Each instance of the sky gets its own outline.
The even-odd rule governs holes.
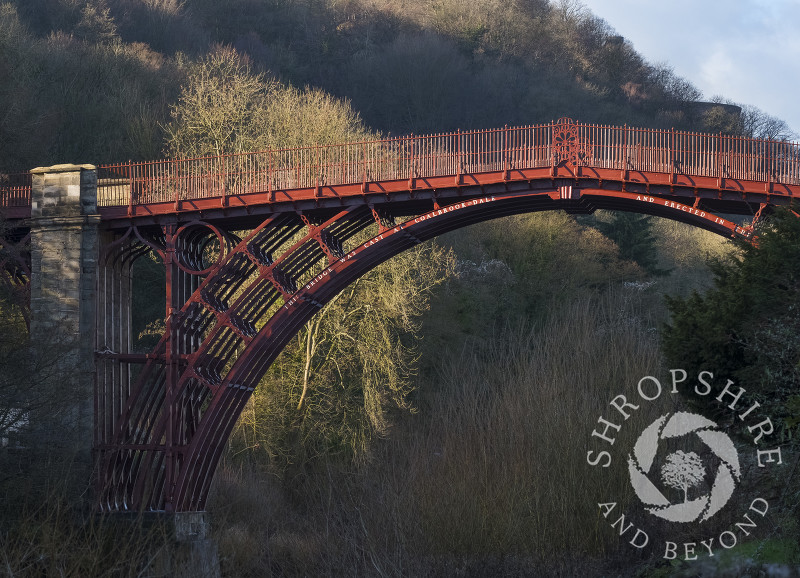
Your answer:
[[[786,121],[800,141],[800,0],[580,0],[592,13],[602,18],[619,34],[632,43],[636,51],[652,64],[666,64],[701,91],[706,100],[718,95],[740,104],[753,105],[770,115]]]

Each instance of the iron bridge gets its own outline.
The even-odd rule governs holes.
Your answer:
[[[562,209],[571,213],[589,213],[597,209],[634,211],[681,221],[729,237],[750,237],[753,230],[721,216],[735,214],[756,218],[767,208],[792,204],[800,195],[800,145],[721,135],[583,124],[564,119],[544,125],[463,132],[190,159],[104,165],[97,167],[96,211],[102,236],[97,262],[95,360],[94,449],[98,507],[102,510],[203,511],[213,474],[242,409],[283,347],[316,312],[351,282],[396,254],[445,232],[490,219],[526,212]],[[166,330],[154,350],[143,355],[130,350],[130,278],[133,261],[150,251],[160,256],[166,270]],[[24,248],[29,236],[24,221],[31,216],[31,175],[20,175],[0,181],[0,205],[6,219],[21,225],[6,239],[1,279],[24,299],[31,272]]]

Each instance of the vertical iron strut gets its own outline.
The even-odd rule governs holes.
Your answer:
[[[164,227],[165,246],[164,255],[166,299],[166,364],[165,403],[167,423],[165,441],[165,470],[166,484],[164,500],[164,509],[168,512],[174,511],[174,475],[177,468],[175,448],[175,397],[179,375],[179,360],[180,356],[178,335],[179,325],[176,314],[180,309],[178,282],[180,275],[176,257],[176,224],[169,224]]]

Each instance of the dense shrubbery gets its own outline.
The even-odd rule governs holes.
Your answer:
[[[0,69],[5,80],[0,90],[0,107],[6,112],[0,120],[0,167],[12,171],[65,162],[107,162],[160,156],[162,135],[158,124],[177,91],[177,76],[172,62],[143,44],[91,43],[60,31],[43,38],[32,35],[20,21],[12,4],[1,4],[0,9]]]
[[[701,370],[731,377],[750,392],[777,424],[785,439],[796,438],[796,427],[800,421],[800,338],[800,314],[797,309],[800,302],[800,220],[792,211],[779,211],[771,216],[757,231],[757,241],[753,244],[739,243],[739,253],[713,263],[713,287],[703,294],[695,293],[684,298],[677,297],[667,300],[673,317],[665,331],[664,350],[670,362],[695,373]]]

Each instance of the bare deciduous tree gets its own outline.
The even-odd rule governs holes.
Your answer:
[[[179,100],[171,109],[172,120],[165,128],[167,153],[176,157],[193,157],[337,143],[363,139],[370,135],[349,103],[318,90],[310,89],[301,90],[284,85],[268,76],[254,71],[248,59],[231,48],[220,47],[199,62],[189,64],[186,81],[182,88]]]
[[[300,466],[322,454],[344,452],[351,458],[361,460],[368,456],[372,440],[387,434],[393,422],[392,412],[412,410],[413,376],[417,369],[421,315],[428,309],[433,289],[451,275],[455,267],[454,254],[434,244],[426,244],[405,252],[382,265],[347,288],[317,314],[285,349],[255,393],[250,410],[244,413],[237,441],[248,447],[260,447],[279,467]]]

